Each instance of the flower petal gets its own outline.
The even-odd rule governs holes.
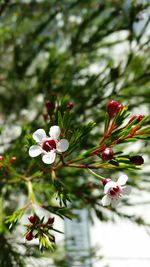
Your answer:
[[[118,185],[125,185],[128,179],[128,176],[124,174],[120,176],[117,182]]]
[[[42,160],[45,164],[51,164],[55,161],[56,155],[56,153],[51,151],[52,152],[49,152],[43,155]]]
[[[107,195],[106,195],[102,198],[101,202],[103,206],[105,206],[110,205],[111,201],[111,198]]]
[[[46,138],[46,134],[44,130],[43,129],[40,129],[36,130],[33,134],[33,138],[36,142],[40,142],[44,139]]]
[[[113,200],[112,198],[111,205],[114,207],[116,207],[120,201],[120,198],[114,198]]]
[[[104,188],[104,194],[107,194],[109,192],[110,188],[116,187],[117,185],[117,183],[113,181],[109,181],[111,182],[107,182]]]
[[[56,148],[58,152],[64,152],[68,149],[69,145],[69,144],[68,140],[64,139],[62,139],[57,143],[57,147]]]
[[[51,127],[50,128],[49,134],[51,138],[58,139],[59,135],[60,137],[60,131],[61,133],[60,128],[60,127],[55,125]]]
[[[131,186],[124,186],[126,187],[122,188],[122,193],[126,195],[129,195],[131,192]]]
[[[29,155],[30,157],[34,157],[39,156],[42,152],[42,150],[40,146],[36,145],[32,145],[29,149]]]

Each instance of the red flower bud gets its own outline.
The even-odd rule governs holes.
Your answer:
[[[0,161],[4,160],[4,158],[1,154],[0,157]]]
[[[11,165],[12,164],[16,161],[16,157],[14,155],[10,160]]]
[[[26,240],[30,241],[34,239],[33,238],[32,232],[28,232],[26,235]]]
[[[67,105],[67,109],[71,110],[75,105],[75,103],[70,101]]]
[[[33,216],[28,217],[28,220],[33,224],[35,224],[39,218],[35,215]]]
[[[140,115],[136,115],[132,116],[133,117],[129,120],[128,124],[132,122],[133,120],[137,119],[135,123],[137,123],[141,121],[144,117],[144,115],[138,114]]]
[[[113,150],[110,148],[106,148],[102,151],[101,156],[102,160],[104,161],[108,161],[112,159],[113,157]]]
[[[47,224],[51,225],[52,224],[54,223],[55,218],[53,217],[49,217],[48,222],[47,220]]]
[[[134,156],[130,157],[130,162],[135,165],[140,165],[144,164],[144,160],[142,156]]]
[[[49,111],[54,108],[54,104],[48,100],[46,101],[45,102],[45,106],[47,110],[48,111]]]
[[[112,181],[110,178],[106,178],[101,180],[104,186],[109,182]]]
[[[108,102],[107,107],[107,111],[109,115],[110,118],[114,117],[118,114],[119,110],[121,110],[123,107],[121,104],[116,101],[112,100]]]
[[[47,122],[48,118],[48,113],[43,113],[43,117],[45,122]]]

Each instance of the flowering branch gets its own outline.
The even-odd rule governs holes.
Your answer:
[[[88,196],[92,192],[93,186],[89,184],[77,191],[71,193],[62,179],[58,178],[63,176],[65,167],[71,174],[73,169],[84,171],[87,170],[89,174],[93,176],[95,180],[100,182],[98,187],[100,191],[104,186],[104,195],[99,202],[104,206],[116,205],[124,195],[128,195],[131,191],[131,187],[125,185],[128,179],[127,175],[124,174],[119,177],[118,181],[113,181],[112,178],[101,175],[100,171],[109,170],[135,170],[142,166],[144,160],[141,155],[124,155],[114,151],[114,147],[120,144],[129,141],[133,142],[139,139],[147,139],[150,133],[150,127],[145,125],[150,116],[134,115],[123,125],[125,118],[127,121],[127,107],[122,105],[116,101],[112,100],[107,103],[106,118],[103,136],[96,146],[92,146],[84,152],[78,150],[80,142],[87,136],[89,131],[95,126],[95,123],[90,123],[86,126],[73,132],[70,128],[71,118],[70,108],[63,116],[58,110],[57,115],[58,125],[51,125],[48,136],[44,129],[40,128],[34,132],[32,137],[29,136],[29,156],[34,159],[30,162],[23,175],[13,170],[12,165],[15,161],[5,158],[1,156],[0,163],[0,169],[4,174],[9,173],[10,177],[16,175],[18,184],[20,181],[26,184],[28,189],[28,198],[29,200],[23,209],[19,210],[11,216],[8,216],[6,221],[12,225],[18,221],[27,209],[32,208],[33,214],[29,218],[30,224],[26,225],[26,231],[25,236],[28,241],[38,238],[40,249],[47,248],[52,248],[55,242],[55,238],[50,232],[50,230],[57,231],[53,226],[54,220],[50,216],[48,220],[46,223],[44,218],[40,218],[35,212],[37,206],[58,215],[62,218],[66,217],[70,217],[69,209],[66,211],[68,203],[72,201],[70,195],[82,196],[84,202],[93,201],[97,204],[101,195],[95,200]],[[47,200],[47,195],[45,201],[52,204],[54,198],[58,199],[60,207],[41,203],[41,199],[35,198],[36,188],[33,189],[33,185],[38,181],[38,183],[48,182],[51,177],[51,200]],[[46,102],[46,108],[52,118],[51,110],[52,106],[50,102]],[[42,163],[35,160],[34,157],[42,156]],[[41,194],[45,194],[42,190]],[[80,192],[81,189],[85,191]]]

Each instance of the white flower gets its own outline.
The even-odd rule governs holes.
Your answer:
[[[68,149],[69,145],[69,142],[65,139],[58,140],[61,130],[60,132],[60,127],[55,125],[50,128],[49,135],[51,137],[47,137],[45,132],[43,129],[39,129],[34,132],[33,134],[33,138],[37,143],[37,145],[32,145],[29,150],[29,155],[32,157],[36,157],[42,154],[42,161],[47,164],[51,164],[55,161],[56,155],[56,153],[60,153],[64,152]]]
[[[119,201],[123,194],[124,195],[129,195],[131,191],[131,187],[129,186],[125,186],[126,183],[128,179],[127,175],[121,175],[118,180],[119,181],[115,182],[111,180],[107,182],[104,188],[104,192],[105,196],[102,199],[102,205],[105,206],[112,204],[114,207]]]

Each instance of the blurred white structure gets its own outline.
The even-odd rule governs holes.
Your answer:
[[[77,216],[77,218],[76,218],[71,221],[67,219],[65,221],[65,234],[66,244],[67,256],[70,267],[92,267],[92,265],[90,257],[90,246],[89,231],[89,227],[88,210],[86,209],[77,209],[73,211]]]

